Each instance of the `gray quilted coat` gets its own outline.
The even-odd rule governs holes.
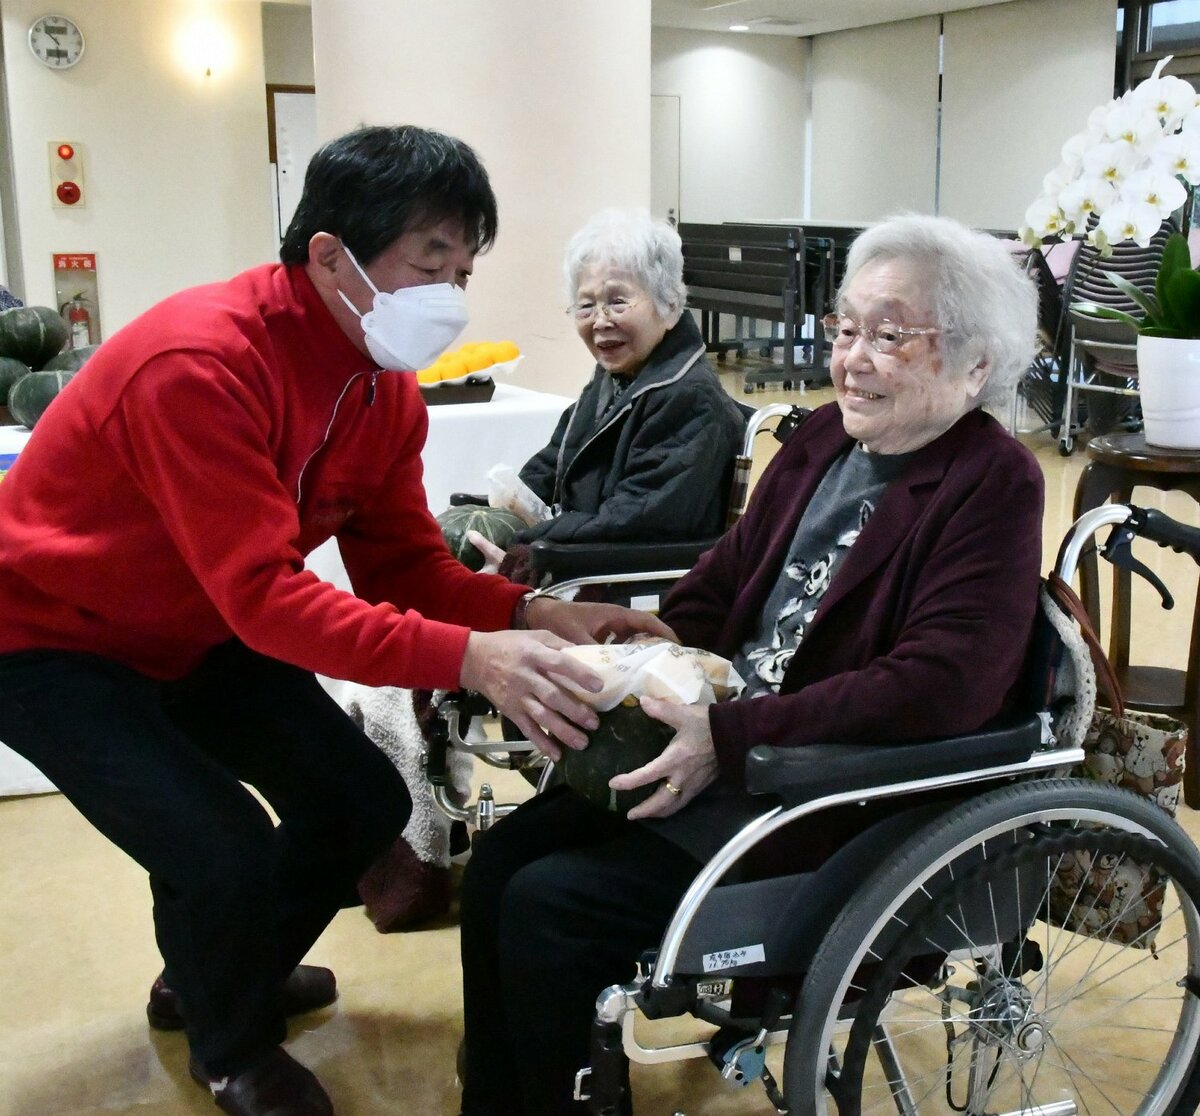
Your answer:
[[[577,402],[564,412],[549,444],[526,463],[520,477],[557,513],[555,518],[519,533],[518,542],[542,538],[562,542],[606,539],[650,541],[717,536],[723,529],[732,461],[740,446],[745,424],[744,412],[726,392],[704,356],[704,345],[691,314],[685,312],[678,323],[667,332],[631,385],[597,417],[597,407],[608,373],[599,366]]]

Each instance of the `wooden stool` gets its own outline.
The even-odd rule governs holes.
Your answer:
[[[1170,714],[1185,723],[1190,729],[1183,796],[1190,807],[1200,806],[1200,763],[1197,759],[1198,710],[1200,706],[1200,592],[1194,610],[1187,669],[1129,665],[1131,621],[1131,572],[1114,567],[1111,621],[1108,654],[1129,706],[1142,711]],[[1092,439],[1086,449],[1090,460],[1078,482],[1074,503],[1074,518],[1106,502],[1129,503],[1136,485],[1185,492],[1200,504],[1200,452],[1148,447],[1142,432],[1103,435]],[[1097,557],[1094,551],[1080,558],[1080,595],[1098,632],[1100,628],[1099,582]]]

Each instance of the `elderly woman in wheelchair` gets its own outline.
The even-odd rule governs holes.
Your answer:
[[[836,312],[825,323],[838,402],[813,411],[775,457],[757,487],[747,514],[670,593],[661,615],[684,643],[731,657],[750,682],[741,699],[703,708],[649,701],[642,705],[677,731],[661,756],[610,784],[619,789],[654,785],[654,794],[624,817],[594,808],[564,787],[535,797],[479,838],[462,889],[464,1114],[549,1114],[584,1110],[573,1097],[576,1071],[587,1063],[597,991],[627,979],[645,948],[678,923],[680,899],[693,891],[704,862],[771,804],[747,793],[747,756],[757,744],[802,753],[824,744],[901,743],[975,732],[1020,705],[1021,674],[1036,614],[1041,559],[1042,474],[1031,455],[980,407],[1004,396],[1033,355],[1037,294],[1000,243],[948,220],[905,216],[868,229],[853,245]],[[898,843],[912,824],[907,797],[864,808],[848,803],[775,833],[735,873],[744,886],[768,888],[771,910],[788,909],[791,923],[816,907],[833,910],[848,888],[813,873],[830,857],[853,853],[847,865],[861,875],[880,855],[855,835],[899,816],[886,840]],[[740,900],[729,905],[698,955],[694,938],[670,959],[689,952],[700,976],[773,974],[763,937],[739,936]],[[593,1111],[620,1112],[631,1105],[623,1078],[592,1071]],[[783,864],[794,875],[786,900],[754,877]],[[785,1014],[778,987],[762,1013],[763,1034]]]
[[[745,426],[744,410],[728,396],[706,358],[704,342],[691,315],[686,313],[681,240],[672,227],[642,211],[606,210],[593,217],[573,235],[565,250],[564,271],[572,321],[597,365],[577,401],[564,411],[548,444],[524,463],[519,477],[554,514],[518,532],[506,565],[503,551],[472,535],[472,541],[502,573],[532,584],[545,570],[570,561],[577,544],[715,539],[724,527],[730,469]],[[544,543],[532,556],[521,544]]]
[[[831,331],[839,409],[819,409],[799,427],[761,480],[748,514],[674,591],[663,612],[682,640],[737,658],[754,678],[757,696],[693,711],[643,703],[678,732],[660,758],[610,784],[658,788],[628,819],[596,809],[562,788],[537,796],[480,837],[466,874],[462,904],[465,1038],[463,1113],[632,1112],[628,1063],[707,1056],[733,1084],[761,1081],[779,1112],[1071,1116],[1076,1113],[1187,1114],[1200,1097],[1200,853],[1159,806],[1115,788],[1060,776],[1080,761],[1090,711],[1071,685],[1051,691],[1040,615],[1066,640],[1070,626],[1053,606],[1037,613],[1041,476],[1027,453],[977,408],[1027,361],[1033,332],[1032,294],[994,243],[943,220],[906,218],[867,231],[854,248]],[[1091,511],[1063,544],[1058,572],[1069,581],[1082,548],[1104,524],[1200,555],[1200,532],[1127,507]],[[717,1029],[701,1041],[647,1048],[633,1029],[637,1013],[652,1019],[690,1014]],[[853,457],[901,458],[895,471],[852,479]],[[766,1047],[785,1039],[782,1092],[766,1062]],[[1086,655],[1075,658],[1079,694],[1087,695]]]

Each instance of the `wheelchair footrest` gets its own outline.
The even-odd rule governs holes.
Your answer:
[[[574,1100],[587,1102],[589,1112],[596,1116],[617,1116],[624,1111],[628,1089],[628,1068],[623,1049],[622,1023],[596,1020],[593,1024],[590,1048],[590,1068],[581,1071],[576,1075]]]

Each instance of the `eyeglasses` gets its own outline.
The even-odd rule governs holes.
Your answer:
[[[616,321],[634,307],[640,300],[618,296],[603,302],[580,302],[568,307],[568,311],[578,323],[585,323],[593,321],[600,313],[604,313],[611,321]]]
[[[850,348],[861,335],[876,352],[885,355],[892,354],[913,337],[935,335],[949,331],[936,327],[903,327],[884,319],[872,328],[845,315],[829,314],[822,319],[825,339],[836,348],[843,349]]]

